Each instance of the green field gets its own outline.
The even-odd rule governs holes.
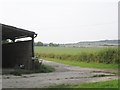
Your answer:
[[[38,53],[42,53],[51,54],[52,53],[58,55],[68,54],[71,55],[75,55],[79,54],[83,52],[92,53],[90,52],[95,53],[105,49],[109,49],[107,48],[96,48],[98,47],[94,48],[95,47],[91,48],[77,48],[63,47],[44,47],[36,46],[35,48],[35,52]]]
[[[118,69],[118,64],[108,64],[100,63],[88,62],[90,63],[76,61],[64,60],[57,59],[49,58],[44,58],[47,60],[56,62],[65,64],[69,65],[82,67],[85,68],[92,68],[105,69]]]
[[[118,88],[118,80],[112,80],[110,81],[99,82],[91,83],[84,83],[76,85],[65,85],[63,84],[55,86],[52,86],[49,88]],[[101,89],[101,90],[102,90],[103,89]],[[108,90],[109,90],[110,89],[108,89]],[[114,90],[115,89],[113,89],[113,90]]]
[[[118,52],[118,48],[116,47],[112,48],[114,47],[107,47],[99,48],[95,47],[91,48],[74,48],[58,47],[41,47],[39,46],[35,47],[35,49],[36,57],[45,59],[58,62],[71,65],[83,67],[98,68],[118,68],[119,57]]]

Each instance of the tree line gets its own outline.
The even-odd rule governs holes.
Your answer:
[[[59,45],[60,44],[52,43],[52,42],[47,44],[39,41],[37,42],[35,42],[34,45],[37,46],[47,46],[54,47],[58,47]]]

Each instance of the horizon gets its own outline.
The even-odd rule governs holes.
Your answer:
[[[95,40],[91,41],[93,40],[87,41],[81,41],[77,42],[65,43],[59,43],[49,42],[55,44],[71,44],[83,42],[96,42],[103,41],[107,41],[118,40],[119,42],[119,39],[108,39],[110,40],[106,39],[108,40],[97,40],[93,41]],[[49,43],[43,42],[41,43],[45,44],[49,44]],[[40,42],[42,41],[35,41],[35,43]]]

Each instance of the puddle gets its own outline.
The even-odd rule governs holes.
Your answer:
[[[102,77],[111,76],[115,76],[116,74],[109,73],[99,72],[93,72],[92,74],[94,75],[91,77]]]

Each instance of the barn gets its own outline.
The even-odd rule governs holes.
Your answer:
[[[2,68],[13,68],[17,66],[24,65],[24,68],[27,69],[31,69],[32,67],[33,60],[34,56],[34,38],[38,35],[35,32],[26,30],[19,28],[3,24],[1,24],[2,26]],[[28,38],[29,36],[29,40],[25,38]]]

